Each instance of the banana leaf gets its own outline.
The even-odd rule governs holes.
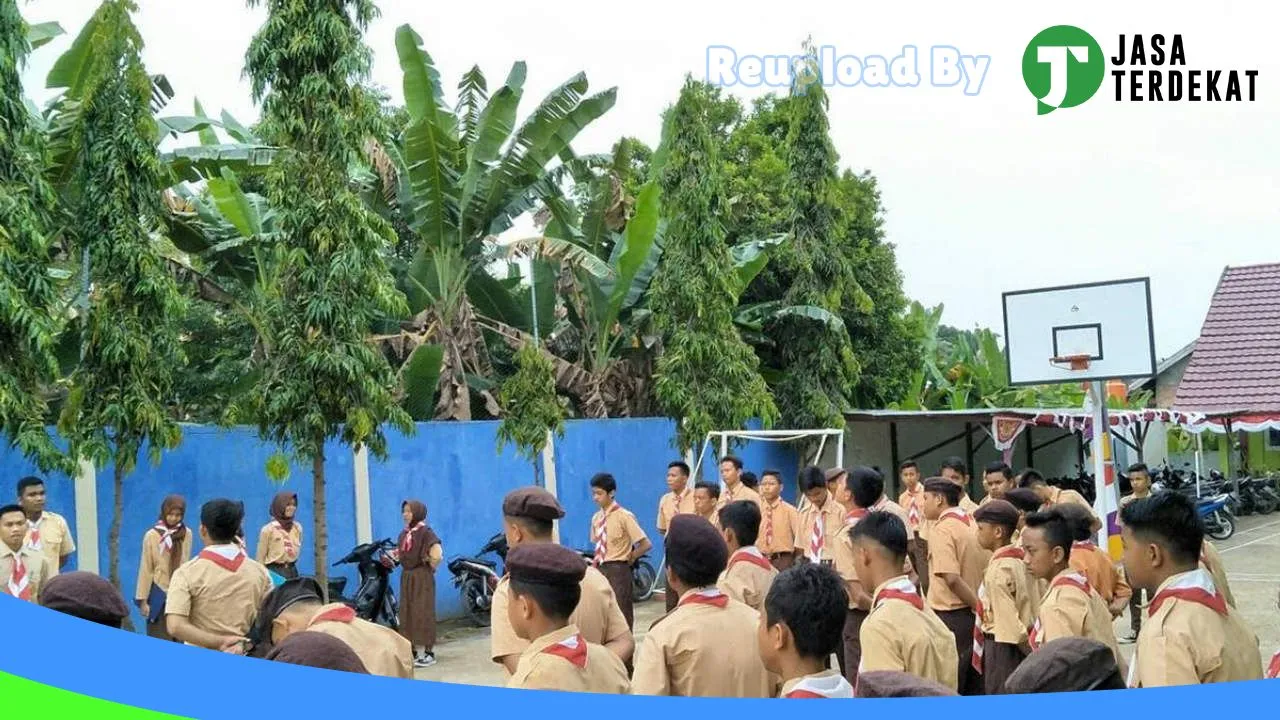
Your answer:
[[[434,415],[435,395],[442,366],[444,349],[441,345],[425,344],[415,348],[409,359],[402,368],[402,385],[405,391],[404,408],[415,421],[432,420]]]

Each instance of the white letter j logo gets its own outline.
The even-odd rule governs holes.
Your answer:
[[[1066,97],[1068,85],[1068,64],[1067,51],[1079,63],[1087,63],[1089,58],[1089,48],[1085,46],[1039,46],[1037,50],[1037,60],[1041,63],[1048,63],[1050,67],[1050,85],[1048,93],[1039,101],[1046,105],[1055,108],[1059,108]]]

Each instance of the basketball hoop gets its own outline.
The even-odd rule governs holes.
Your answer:
[[[1051,358],[1050,363],[1056,366],[1075,372],[1084,371],[1088,370],[1090,366],[1091,356],[1087,354],[1076,354]]]

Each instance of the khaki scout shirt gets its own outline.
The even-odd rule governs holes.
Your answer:
[[[646,535],[639,525],[634,514],[615,503],[608,512],[601,510],[593,515],[591,523],[591,548],[595,547],[599,525],[603,521],[605,529],[605,549],[604,562],[627,562],[635,544],[647,539]]]
[[[673,517],[677,514],[687,514],[694,513],[694,493],[692,487],[687,487],[678,495],[671,491],[662,496],[659,505],[656,525],[660,533],[665,534]]]
[[[54,575],[49,561],[43,553],[24,545],[17,552],[0,542],[0,594],[8,595],[12,594],[9,584],[12,577],[15,556],[21,557],[25,571],[27,586],[30,590],[30,601],[39,604],[39,591]]]
[[[303,538],[303,531],[301,525],[295,521],[289,531],[285,531],[274,519],[261,529],[258,539],[256,560],[263,565],[290,563],[296,563],[300,554]]]
[[[1097,516],[1092,507],[1085,498],[1076,491],[1058,488],[1051,488],[1051,494],[1050,499],[1041,509],[1047,509],[1055,505],[1066,503],[1074,504],[1089,510],[1091,516],[1096,520],[1098,520]]]
[[[1262,678],[1262,663],[1257,637],[1245,624],[1239,613],[1228,605],[1207,571],[1199,569],[1172,576],[1160,585],[1149,605],[1149,616],[1142,624],[1135,656],[1136,686],[1147,687],[1204,684]]]
[[[872,608],[862,625],[860,635],[862,653],[859,673],[883,670],[899,671],[935,681],[953,690],[958,687],[958,661],[955,636],[934,612],[928,609],[907,576],[903,574],[876,587]]]
[[[632,694],[694,697],[761,698],[773,697],[777,684],[763,665],[758,648],[759,613],[715,589],[700,589],[685,592],[675,610],[656,621],[644,638],[638,652],[632,684]]]
[[[915,492],[906,489],[900,494],[898,505],[907,512],[908,520],[908,535],[910,540],[912,533],[918,534],[921,539],[927,541],[930,529],[934,523],[925,517],[923,507],[923,484],[918,484]],[[914,517],[917,518],[912,522],[912,506],[915,507]]]
[[[173,573],[167,597],[165,611],[166,615],[185,616],[194,626],[203,631],[230,636],[245,636],[252,625],[262,600],[274,588],[266,567],[243,555],[239,555],[239,565],[235,570],[225,566],[227,562],[235,563],[226,556],[241,552],[238,545],[209,546],[192,560],[184,564]],[[223,559],[222,563],[210,558],[211,553]]]
[[[764,601],[771,585],[778,572],[756,547],[750,546],[738,550],[729,558],[726,570],[719,576],[717,587],[731,598],[747,605],[758,612],[763,610]]]
[[[780,498],[776,498],[772,503],[762,500],[761,511],[762,515],[756,545],[766,557],[781,554],[792,555],[797,545],[797,539],[802,537],[800,515],[796,508]]]
[[[1132,590],[1115,565],[1107,552],[1090,542],[1080,541],[1073,544],[1069,559],[1069,568],[1084,575],[1091,585],[1108,604],[1117,599],[1126,599],[1132,597]]]
[[[152,528],[144,534],[140,559],[140,564],[135,591],[135,600],[148,600],[152,584],[167,592],[171,577],[170,555],[168,550],[163,549],[160,543],[162,536]],[[175,538],[174,542],[179,545],[181,562],[185,563],[190,559],[194,533],[189,528],[185,528],[180,539]]]
[[[756,503],[759,508],[763,511],[762,500],[758,492],[740,482],[734,489],[730,490],[727,486],[722,489],[719,500],[717,505],[717,509],[736,501],[749,500]]]
[[[800,525],[795,540],[796,549],[804,552],[807,556],[811,556],[811,543],[815,528],[820,518],[824,539],[820,560],[833,560],[835,555],[835,544],[838,536],[844,527],[845,508],[830,495],[825,504],[820,508],[811,504],[800,514]]]
[[[412,647],[410,642],[395,631],[354,616],[354,612],[344,603],[331,603],[318,609],[309,622],[307,630],[326,634],[343,641],[352,649],[372,675],[409,679],[413,679]]]
[[[622,613],[608,580],[594,567],[589,566],[581,583],[581,598],[577,607],[568,620],[578,628],[588,642],[603,645],[616,640],[631,632]],[[491,608],[491,660],[500,664],[505,656],[522,654],[530,645],[529,641],[519,638],[512,627],[507,614],[510,600],[510,579],[503,577],[495,591]]]
[[[966,493],[961,498],[958,507],[966,513],[971,515],[981,504],[974,502],[970,496]]]
[[[1210,572],[1213,577],[1215,587],[1223,593],[1229,605],[1236,608],[1236,603],[1229,586],[1226,571],[1218,550],[1206,537],[1202,543],[1201,566]]]
[[[985,573],[983,582],[977,593],[982,604],[982,630],[984,634],[993,636],[996,642],[1022,646],[1026,641],[1029,628],[1033,625],[1039,611],[1040,598],[1034,580],[1025,564],[1023,548],[1012,546],[1005,546],[994,553]]]
[[[1083,575],[1068,568],[1055,577],[1049,584],[1049,588],[1041,602],[1038,618],[1030,633],[1029,640],[1032,648],[1036,649],[1048,642],[1063,637],[1084,637],[1104,644],[1111,649],[1123,674],[1127,666],[1118,649],[1109,608]]]
[[[58,514],[47,510],[42,512],[41,519],[35,524],[39,531],[39,544],[34,549],[39,550],[46,559],[50,578],[60,574],[62,559],[75,552],[76,546],[66,520]],[[32,530],[28,520],[28,529],[24,537],[24,545],[32,546]]]
[[[931,580],[928,586],[927,600],[929,607],[937,611],[949,611],[968,607],[966,603],[952,591],[942,576],[946,574],[958,574],[972,590],[976,591],[982,580],[990,554],[979,545],[971,517],[957,508],[952,508],[943,512],[931,530],[928,551],[928,566]]]
[[[575,625],[570,625],[533,640],[522,653],[516,670],[507,683],[508,688],[552,690],[568,692],[610,694],[628,694],[630,687],[626,669],[619,658],[602,646],[586,641]]]

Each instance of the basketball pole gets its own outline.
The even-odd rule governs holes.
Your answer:
[[[1098,546],[1107,550],[1113,560],[1119,560],[1123,551],[1116,521],[1117,503],[1115,497],[1115,474],[1104,381],[1095,380],[1089,383],[1089,390],[1092,402],[1092,451],[1094,468],[1095,498],[1094,510],[1103,523],[1098,532]]]

